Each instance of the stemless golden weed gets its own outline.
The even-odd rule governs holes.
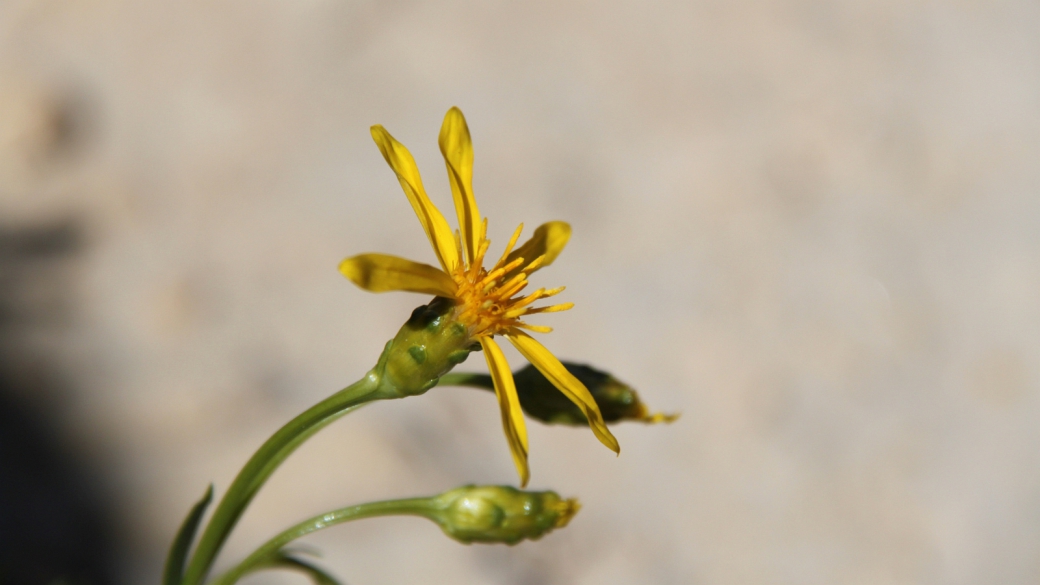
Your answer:
[[[610,419],[668,420],[664,416],[649,415],[630,388],[566,367],[526,331],[546,333],[551,329],[525,321],[531,315],[571,309],[572,303],[536,305],[537,301],[558,295],[564,287],[525,292],[530,274],[553,263],[570,238],[570,225],[557,221],[542,224],[527,242],[517,247],[523,225],[517,228],[496,262],[488,262],[487,219],[481,219],[472,191],[473,152],[468,127],[460,111],[454,107],[446,114],[438,142],[446,163],[460,229],[452,232],[443,216],[426,195],[415,162],[408,150],[379,126],[372,127],[373,138],[398,179],[432,245],[440,268],[382,254],[364,254],[343,260],[339,270],[362,289],[376,292],[399,290],[435,295],[432,301],[416,309],[381,354],[374,368],[353,384],[329,396],[282,426],[263,443],[238,473],[203,526],[204,513],[212,499],[212,487],[190,511],[170,546],[162,585],[202,585],[237,522],[273,472],[305,441],[341,416],[371,402],[419,395],[450,377],[449,372],[476,350],[483,350],[490,372],[488,383],[497,396],[505,432],[522,484],[528,483],[527,437],[514,377],[494,337],[504,335],[537,370],[539,377],[521,373],[517,378],[523,386],[537,386],[531,395],[540,420],[573,424],[588,423],[597,438],[615,452],[620,451],[595,400],[602,400]],[[467,486],[430,498],[378,502],[345,508],[317,517],[281,533],[215,582],[229,585],[247,573],[266,568],[300,569],[317,582],[333,582],[333,578],[282,546],[304,534],[345,520],[397,513],[422,515],[435,521],[451,536],[463,542],[514,542],[535,538],[565,525],[578,509],[578,503],[549,492],[525,492],[502,486]],[[480,386],[485,384],[466,375],[454,381]],[[596,391],[595,398],[581,380],[586,378]],[[559,402],[560,394],[575,407]]]
[[[619,444],[607,428],[597,404],[585,386],[561,364],[553,354],[525,331],[548,333],[551,328],[525,322],[527,316],[571,309],[572,303],[535,306],[536,302],[562,293],[563,288],[539,288],[524,295],[530,274],[553,263],[569,239],[570,225],[555,220],[537,228],[530,240],[516,248],[523,226],[516,229],[497,261],[485,266],[490,243],[487,237],[487,219],[481,219],[472,188],[473,150],[468,126],[459,108],[452,108],[446,115],[439,135],[439,146],[445,160],[459,226],[454,232],[425,192],[417,166],[410,152],[379,125],[371,127],[372,136],[388,164],[393,169],[431,244],[441,268],[383,254],[364,254],[343,260],[339,270],[361,288],[374,292],[401,290],[435,295],[452,301],[452,311],[444,319],[462,327],[467,339],[479,344],[486,359],[500,407],[503,427],[522,485],[529,480],[527,433],[510,366],[494,337],[501,334],[582,412],[596,437],[611,450],[619,452]]]

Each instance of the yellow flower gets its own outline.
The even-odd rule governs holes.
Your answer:
[[[439,136],[439,147],[444,156],[460,229],[453,232],[442,214],[427,197],[413,156],[380,125],[370,128],[374,140],[398,179],[430,241],[441,268],[383,254],[364,254],[343,260],[339,270],[361,288],[374,292],[400,290],[437,295],[455,301],[453,319],[465,326],[470,339],[480,342],[492,377],[501,412],[504,431],[523,486],[530,479],[527,461],[528,445],[525,425],[510,366],[493,336],[502,335],[551,382],[584,413],[595,436],[612,451],[619,452],[619,444],[607,428],[597,404],[585,386],[569,372],[551,352],[523,330],[547,334],[551,328],[522,322],[524,316],[570,309],[573,303],[534,307],[536,301],[556,295],[564,288],[538,289],[526,295],[519,295],[527,287],[529,274],[554,262],[569,239],[571,226],[558,220],[541,225],[527,242],[514,250],[524,225],[518,226],[498,261],[488,269],[483,264],[489,245],[486,219],[481,220],[472,189],[473,151],[468,127],[460,110],[454,107],[446,114]]]

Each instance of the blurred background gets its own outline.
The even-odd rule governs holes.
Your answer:
[[[585,507],[567,529],[519,547],[462,546],[419,519],[370,520],[329,530],[306,541],[325,552],[321,563],[349,583],[654,584],[903,584],[1036,583],[1040,578],[1040,9],[1036,2],[846,2],[821,0],[644,2],[450,2],[313,0],[292,2],[7,1],[0,5],[0,581],[6,583],[157,584],[166,548],[185,513],[212,480],[221,492],[256,446],[291,416],[364,374],[422,296],[362,293],[335,268],[345,256],[375,250],[435,262],[415,216],[369,136],[368,126],[381,122],[414,153],[433,199],[454,219],[436,138],[444,111],[457,104],[468,116],[476,151],[475,190],[497,251],[518,224],[564,219],[575,227],[569,248],[534,284],[566,287],[575,310],[538,321],[557,328],[543,342],[561,358],[604,367],[639,390],[652,409],[684,413],[675,425],[614,427],[623,448],[617,459],[586,430],[530,424],[532,487],[580,497]],[[421,398],[375,405],[334,424],[297,452],[258,497],[224,552],[223,567],[291,523],[326,510],[368,500],[435,493],[465,483],[516,482],[492,394],[440,387]],[[255,584],[303,583],[298,575],[271,573],[249,578]],[[459,368],[481,372],[481,358]]]

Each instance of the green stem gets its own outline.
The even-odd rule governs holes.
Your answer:
[[[490,375],[477,373],[449,373],[440,377],[437,386],[466,386],[491,390],[494,390],[493,380]]]
[[[263,567],[264,562],[290,542],[314,531],[349,521],[372,517],[394,515],[411,515],[432,518],[434,498],[412,498],[405,499],[375,502],[347,507],[314,517],[289,528],[265,543],[239,564],[213,581],[210,585],[232,585],[245,575],[253,570]]]
[[[353,409],[369,401],[392,397],[381,391],[380,376],[371,371],[366,377],[336,393],[307,410],[282,427],[263,444],[250,459],[235,478],[214,512],[201,538],[185,574],[182,585],[198,585],[205,579],[216,557],[238,520],[260,488],[279,465],[304,441],[322,428]]]

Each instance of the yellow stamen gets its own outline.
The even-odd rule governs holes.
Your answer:
[[[528,284],[525,274],[520,273],[504,285],[498,290],[491,294],[494,298],[502,300],[513,296],[517,293],[525,288]]]
[[[470,268],[470,279],[475,280],[479,275],[482,268],[482,264],[484,256],[485,255],[490,244],[490,241],[486,239],[481,239],[478,249],[476,257]]]
[[[547,326],[526,324],[527,323],[517,322],[516,327],[529,330],[540,333],[548,333],[552,332],[552,328]]]
[[[462,248],[461,234],[459,230],[455,230],[453,236],[454,234],[454,239],[457,253],[461,259],[463,253]]]
[[[546,298],[554,296],[564,291],[566,289],[565,285],[557,288],[548,290],[544,293],[543,298]]]
[[[523,222],[516,229],[505,248],[504,252],[498,262],[493,266],[497,267],[501,266],[506,260],[519,238],[523,229]]]
[[[506,265],[495,269],[484,278],[480,282],[478,286],[484,286],[496,280],[509,271],[523,263],[524,258],[518,258]]]
[[[525,310],[525,314],[530,314],[547,313],[564,311],[572,309],[575,303],[569,302],[560,304],[548,306],[529,309]]]
[[[523,272],[529,274],[533,272],[539,268],[545,259],[545,255],[543,254],[534,259],[533,261],[523,268]]]
[[[545,291],[544,287],[539,289],[530,294],[515,301],[511,306],[512,309],[521,309],[544,297]]]

